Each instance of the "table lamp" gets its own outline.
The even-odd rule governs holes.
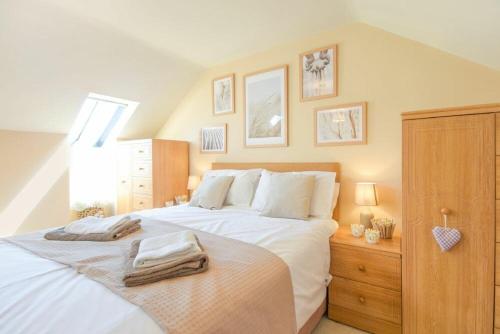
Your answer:
[[[193,191],[197,188],[200,182],[200,177],[195,175],[192,175],[188,177],[188,181],[187,188],[189,192],[190,198],[191,196],[192,191]]]
[[[356,184],[355,195],[355,204],[363,207],[360,213],[360,224],[364,225],[366,229],[372,227],[371,220],[374,216],[370,209],[370,206],[377,206],[377,198],[376,194],[375,183],[361,182]]]

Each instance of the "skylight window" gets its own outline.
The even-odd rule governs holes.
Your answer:
[[[71,144],[88,147],[101,147],[116,138],[137,107],[139,103],[121,99],[90,93],[83,105],[72,129],[69,138]]]

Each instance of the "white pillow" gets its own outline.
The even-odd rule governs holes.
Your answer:
[[[309,215],[320,218],[331,218],[334,207],[335,182],[336,172],[310,171],[302,172],[280,173],[278,174],[296,174],[311,175],[315,176],[315,185],[313,193],[310,211]],[[269,186],[270,176],[274,173],[264,170],[262,173],[259,184],[256,191],[252,205],[252,208],[258,211],[262,211],[265,205],[267,196],[269,191]]]
[[[265,205],[267,196],[269,191],[269,184],[272,173],[266,170],[263,170],[260,179],[258,186],[256,190],[254,198],[252,203],[252,207],[254,210],[261,211],[263,210]]]
[[[335,184],[336,172],[310,171],[305,171],[303,172],[298,172],[299,174],[308,175],[315,175],[315,186],[313,194],[310,212],[310,216],[321,218],[331,218],[334,207],[334,202]]]
[[[271,217],[282,218],[303,219],[308,217],[315,183],[315,176],[293,173],[272,173],[269,178],[267,198],[263,209],[260,215]]]
[[[236,170],[226,169],[224,170],[211,170],[206,172],[205,176],[223,175],[234,176],[234,180],[229,190],[224,205],[244,205],[249,206],[253,198],[261,176],[262,169]]]
[[[219,176],[210,176],[204,177],[202,182],[198,188],[195,192],[189,204],[191,206],[199,206],[208,209],[220,209],[223,204],[229,189],[234,179],[234,176],[225,176],[223,175]]]

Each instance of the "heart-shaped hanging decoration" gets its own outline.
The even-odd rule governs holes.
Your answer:
[[[454,228],[449,228],[437,226],[431,229],[435,239],[438,244],[443,252],[448,251],[456,245],[461,239],[461,235],[460,231]]]

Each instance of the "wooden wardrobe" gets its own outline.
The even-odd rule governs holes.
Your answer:
[[[500,320],[500,302],[495,313],[495,241],[500,242],[500,223],[495,229],[496,213],[500,213],[500,189],[497,185],[500,180],[500,145],[500,105],[483,105],[468,107],[403,113],[403,236],[402,240],[403,270],[403,332],[407,334],[425,333],[452,334],[493,333],[495,327],[500,328],[500,321],[494,321],[495,316]],[[449,209],[448,227],[458,229],[461,233],[461,241],[447,253],[441,251],[432,234],[433,226],[443,226],[442,209]],[[497,275],[497,284],[500,284],[500,275]]]
[[[117,152],[118,177],[117,184],[117,214],[165,206],[165,202],[173,200],[175,195],[187,195],[187,185],[189,169],[189,142],[154,139],[147,139],[145,140],[131,140],[119,142]]]

